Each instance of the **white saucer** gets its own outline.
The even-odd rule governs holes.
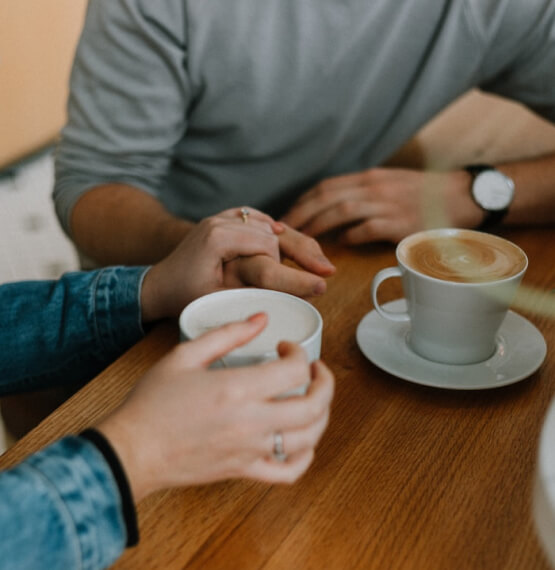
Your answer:
[[[358,346],[366,357],[378,367],[395,376],[418,384],[435,387],[460,390],[475,390],[493,388],[511,384],[528,377],[539,368],[546,356],[546,344],[542,335],[535,326],[522,316],[510,311],[501,326],[497,336],[497,350],[491,358],[480,363],[464,365],[452,365],[433,362],[417,355],[408,345],[407,339],[410,323],[390,321],[381,317],[376,311],[371,311],[359,322],[356,335]],[[401,311],[407,307],[404,298],[384,304],[390,311]]]

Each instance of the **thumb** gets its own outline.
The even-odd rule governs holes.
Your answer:
[[[268,320],[266,313],[258,313],[243,321],[230,323],[217,328],[206,333],[194,340],[186,342],[183,348],[186,353],[186,357],[187,363],[189,368],[201,367],[205,367],[224,356],[234,349],[247,343],[260,333],[266,327]]]

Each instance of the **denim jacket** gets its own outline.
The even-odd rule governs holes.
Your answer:
[[[0,286],[0,395],[47,388],[64,383],[84,383],[143,336],[140,318],[140,288],[147,268],[114,267],[90,272],[69,273],[57,281],[36,281],[13,283]],[[0,473],[0,569],[89,569],[104,568],[116,560],[126,546],[128,536],[120,489],[109,462],[97,446],[85,437],[68,436],[32,455],[14,468]]]

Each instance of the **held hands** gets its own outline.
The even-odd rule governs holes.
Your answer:
[[[142,377],[124,404],[98,426],[114,447],[124,465],[136,501],[156,490],[169,487],[201,484],[232,478],[248,478],[274,483],[291,483],[298,479],[308,468],[314,456],[314,450],[327,426],[334,385],[333,375],[321,361],[308,366],[303,349],[291,343],[282,343],[279,347],[280,360],[246,368],[211,370],[206,366],[231,350],[247,342],[262,331],[267,322],[266,315],[258,314],[244,322],[234,323],[208,333],[194,341],[181,344]],[[274,396],[306,384],[310,380],[310,386],[305,396],[276,400]],[[273,456],[275,432],[281,432],[286,461],[277,461]]]
[[[302,297],[307,297],[323,294],[326,289],[326,283],[323,278],[331,275],[335,272],[335,268],[325,256],[316,240],[290,228],[284,224],[279,224],[279,248],[282,256],[295,262],[299,268],[289,267],[278,262],[266,255],[260,255],[238,258],[226,264],[224,272],[224,282],[227,287],[253,286],[281,291]]]
[[[251,286],[276,289],[301,296],[306,296],[323,293],[326,286],[323,277],[334,273],[334,267],[325,257],[316,241],[274,220],[269,216],[249,207],[244,220],[238,207],[203,220],[194,226],[171,254],[151,268],[145,276],[141,293],[142,321],[146,322],[166,317],[176,317],[186,305],[197,297],[225,288]],[[296,261],[301,269],[295,269],[281,264],[281,255]]]
[[[407,235],[423,229],[442,226],[473,227],[480,222],[483,214],[470,197],[470,177],[465,171],[443,172],[428,172],[404,169],[382,168],[373,168],[362,172],[326,179],[303,195],[282,220],[309,236],[318,236],[328,231],[344,228],[339,238],[345,243],[352,245],[381,240],[397,242]]]

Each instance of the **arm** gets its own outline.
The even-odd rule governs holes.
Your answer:
[[[124,516],[122,494],[109,464],[96,446],[83,438],[71,436],[63,439],[34,454],[14,468],[0,473],[0,558],[6,567],[22,570],[41,568],[82,568],[91,570],[105,568],[115,561],[127,544],[133,544],[134,519],[127,525]]]
[[[473,201],[470,194],[471,176],[463,170],[448,172],[427,172],[412,170],[385,168],[377,168],[358,173],[325,180],[302,196],[283,219],[287,223],[311,236],[318,236],[330,230],[341,229],[340,239],[349,244],[357,244],[380,240],[398,241],[409,234],[429,227],[450,226],[471,228],[478,226],[482,219],[482,211]],[[498,169],[514,179],[516,187],[514,201],[505,220],[507,224],[543,224],[555,222],[555,155],[524,161],[497,165]]]
[[[74,242],[81,251],[101,265],[118,264],[148,264],[157,262],[170,253],[195,224],[177,218],[169,213],[157,198],[137,188],[121,184],[110,184],[96,187],[80,197],[72,211],[70,225]]]
[[[341,228],[340,236],[347,243],[354,244],[377,240],[397,241],[410,233],[435,225],[451,225],[475,228],[480,222],[482,213],[469,197],[470,177],[462,171],[433,173],[396,169],[374,168],[366,171],[324,180],[301,197],[283,220],[314,237],[332,229]],[[547,0],[524,3],[513,0],[506,2],[480,2],[467,4],[465,12],[484,57],[476,62],[475,87],[521,103],[555,124],[555,92],[549,80],[555,65],[555,5]],[[516,188],[515,199],[505,220],[507,224],[551,223],[555,221],[555,185],[553,175],[555,168],[555,155],[497,165],[497,167],[515,180]],[[478,147],[475,152],[478,157],[482,151]],[[475,124],[480,125],[480,117],[476,117]],[[524,131],[523,137],[533,136]],[[495,143],[495,136],[487,144]]]
[[[117,267],[90,272],[67,273],[59,281],[32,281],[0,285],[0,345],[0,393],[5,394],[24,391],[44,389],[63,384],[79,384],[89,380],[142,336],[139,301],[139,291],[146,267],[128,268]]]
[[[526,161],[501,164],[497,167],[514,180],[516,189],[514,201],[506,218],[506,223],[511,225],[524,224],[551,224],[555,222],[555,154]]]
[[[0,540],[0,558],[14,568],[56,567],[93,569],[106,567],[118,557],[126,546],[134,545],[138,537],[133,505],[147,495],[161,488],[202,484],[233,478],[247,478],[274,483],[293,483],[308,469],[314,456],[314,450],[327,426],[333,391],[333,376],[321,361],[309,366],[301,348],[282,342],[279,361],[245,369],[225,370],[208,370],[206,366],[221,355],[250,340],[265,327],[266,316],[256,315],[247,321],[226,326],[190,343],[180,345],[143,377],[123,405],[96,427],[102,444],[88,432],[81,437],[68,437],[35,454],[13,469],[0,474],[0,524],[3,530]],[[312,379],[307,396],[277,401],[274,396]],[[274,431],[281,431],[288,458],[283,463],[272,458]]]
[[[82,196],[75,206],[72,216],[72,230],[75,241],[82,251],[97,261],[103,263],[143,264],[157,262],[174,250],[196,226],[192,223],[180,220],[169,214],[155,198],[137,189],[121,185],[111,185],[96,188]],[[282,255],[296,262],[298,269],[281,265],[279,253],[273,256],[261,255],[246,257],[226,260],[224,285],[228,287],[251,286],[276,289],[305,297],[325,293],[326,286],[323,278],[333,274],[334,267],[323,253],[319,245],[312,239],[281,225],[273,227],[280,240],[279,249]],[[239,219],[239,209],[231,209],[224,214],[229,218]],[[258,218],[273,223],[270,217],[250,208]],[[265,244],[260,242],[259,249],[263,252]],[[260,239],[259,235],[252,235],[253,239]],[[257,246],[253,242],[253,253]]]

